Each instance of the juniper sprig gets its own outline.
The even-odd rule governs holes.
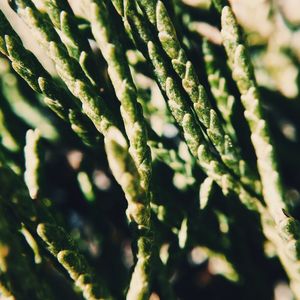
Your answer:
[[[298,19],[292,16],[291,3],[281,3],[280,9],[266,1],[256,5],[260,12],[253,19],[241,11],[244,4],[217,0],[210,1],[120,0],[9,0],[0,2],[0,272],[0,299],[126,299],[130,300],[212,298],[246,298],[273,299],[282,289],[300,299],[299,270],[300,251],[299,194],[298,123],[299,105],[295,99],[285,99],[299,96],[297,77],[300,57],[297,45]],[[276,66],[285,64],[278,57],[288,62],[281,73]]]
[[[236,82],[241,94],[241,99],[245,109],[245,116],[249,124],[250,129],[252,133],[251,138],[258,158],[257,162],[263,186],[263,191],[265,199],[270,206],[272,215],[276,218],[282,219],[284,215],[283,210],[288,210],[283,200],[283,195],[282,186],[276,164],[275,154],[273,148],[267,123],[263,116],[260,97],[256,84],[251,64],[247,54],[245,46],[241,42],[241,38],[235,18],[230,8],[226,5],[222,10],[222,33],[224,46],[228,55],[232,71],[233,77]]]
[[[108,6],[99,1],[86,1],[88,15],[90,16],[91,26],[92,32],[99,47],[108,65],[108,72],[117,96],[121,104],[120,108],[125,127],[125,130],[129,140],[129,152],[134,162],[139,178],[142,190],[140,195],[144,194],[146,206],[143,208],[149,210],[139,214],[150,219],[149,211],[151,199],[150,183],[152,170],[150,149],[147,143],[147,133],[141,105],[137,102],[137,92],[130,71],[128,64],[123,63],[127,61],[123,47],[116,31],[111,21],[113,19]],[[134,271],[127,296],[128,299],[146,299],[148,296],[148,288],[150,280],[150,262],[151,256],[149,250],[150,249],[151,237],[144,237],[137,241],[139,249],[137,255],[138,260]],[[139,229],[149,231],[151,225],[149,220],[138,221]],[[129,210],[129,218],[132,217]],[[111,165],[116,163],[111,161]],[[133,219],[139,218],[134,216]],[[136,186],[135,189],[140,190]],[[110,149],[117,149],[113,147]],[[115,154],[117,156],[122,154]]]
[[[39,42],[47,49],[49,57],[53,60],[58,74],[64,82],[72,94],[81,101],[83,111],[92,121],[99,132],[104,133],[107,131],[110,126],[117,128],[117,126],[109,109],[105,104],[104,101],[85,75],[77,61],[70,57],[64,44],[62,44],[60,39],[54,28],[48,26],[48,19],[40,13],[31,1],[18,0],[16,1],[12,1],[11,4],[20,16],[38,38]]]
[[[1,193],[1,197],[5,199],[5,204],[15,212],[17,219],[21,219],[24,224],[32,233],[37,232],[44,243],[48,246],[49,250],[58,260],[61,265],[69,272],[70,276],[75,282],[75,283],[82,291],[86,299],[101,299],[102,296],[107,295],[107,292],[99,287],[98,281],[94,280],[94,276],[85,258],[78,252],[77,248],[63,228],[59,227],[51,214],[47,210],[42,201],[34,204],[27,193],[25,186],[15,173],[7,167],[1,165],[1,183],[6,185],[6,193]],[[32,158],[36,153],[31,153],[31,158],[27,165],[37,160]],[[75,259],[70,261],[68,256],[75,257]],[[32,190],[31,186],[28,187]]]
[[[251,139],[257,155],[257,164],[262,182],[262,192],[270,213],[276,225],[276,229],[282,240],[280,243],[283,250],[279,252],[279,256],[283,262],[289,275],[292,279],[297,281],[298,275],[296,264],[291,261],[298,262],[300,257],[298,245],[299,243],[300,223],[288,214],[288,206],[284,199],[283,188],[276,160],[276,156],[268,125],[263,114],[261,103],[261,98],[258,90],[251,63],[247,51],[243,42],[242,36],[233,12],[229,6],[222,7],[222,29],[223,43],[228,56],[233,77],[236,82],[241,94],[241,100],[245,110],[245,116],[248,122],[251,132]],[[300,295],[298,285],[295,281],[292,286],[296,295]]]
[[[111,299],[107,291],[99,286],[98,282],[93,275],[91,270],[85,258],[80,254],[78,252],[75,246],[65,232],[64,229],[56,225],[51,224],[47,223],[40,223],[37,227],[37,232],[40,237],[46,244],[49,250],[57,259],[60,264],[64,267],[80,290],[82,290],[85,299]]]
[[[32,268],[22,252],[22,246],[16,224],[12,224],[12,220],[7,217],[11,215],[4,206],[3,200],[1,195],[0,200],[1,213],[0,232],[0,270],[1,274],[0,279],[0,287],[1,295],[7,299],[21,299],[25,296],[34,299],[52,299],[52,298],[43,285],[38,283],[39,281],[36,271],[31,269]]]
[[[85,74],[89,79],[93,85],[99,84],[99,76],[96,71],[94,67],[97,63],[95,59],[91,48],[89,44],[87,39],[82,35],[78,27],[77,28],[76,18],[68,2],[64,1],[65,2],[54,0],[43,1],[46,7],[48,15],[55,29],[58,31],[59,35],[67,49],[70,56],[77,60]]]
[[[200,83],[194,67],[191,61],[189,60],[185,51],[178,40],[174,26],[162,1],[151,1],[151,5],[143,1],[138,1],[139,5],[143,11],[145,11],[150,22],[155,28],[153,35],[157,35],[163,50],[171,61],[172,68],[181,79],[181,85],[190,100],[193,104],[193,108],[199,120],[204,127],[207,135],[219,153],[226,166],[233,170],[236,175],[240,177],[242,181],[247,180],[244,176],[244,170],[248,168],[247,164],[242,160],[237,146],[225,132],[220,119],[210,103],[204,88]],[[176,83],[176,80],[170,73],[168,69],[168,76],[172,78]],[[252,188],[255,188],[255,184],[252,183]],[[251,181],[246,183],[251,185]],[[156,55],[160,55],[158,52]]]
[[[148,287],[148,276],[149,272],[145,269],[149,264],[151,250],[149,241],[150,227],[150,206],[146,196],[144,188],[136,190],[136,185],[135,180],[131,173],[143,172],[143,167],[139,161],[139,169],[133,169],[130,166],[132,158],[128,156],[127,147],[127,139],[123,134],[112,113],[109,108],[93,86],[89,82],[83,73],[79,65],[68,54],[64,46],[54,30],[50,30],[47,26],[47,21],[36,8],[33,4],[27,1],[14,1],[15,9],[28,25],[32,28],[33,32],[39,32],[41,42],[50,49],[49,54],[55,64],[58,73],[73,95],[79,99],[82,103],[83,112],[91,119],[98,131],[104,135],[105,146],[110,166],[115,177],[124,190],[128,204],[127,215],[130,222],[134,221],[142,235],[137,242],[139,250],[136,272],[132,276],[138,278],[138,282],[144,282],[140,292],[135,286],[133,293],[141,293],[144,298]],[[140,141],[138,139],[134,141],[135,145],[135,157],[144,160],[144,152],[143,148],[136,144]],[[146,186],[148,178],[143,175],[141,182]],[[115,161],[119,161],[122,166],[114,167]],[[143,280],[140,279],[141,275],[146,278]],[[141,150],[142,154],[136,152]],[[132,281],[137,283],[137,280]]]
[[[131,24],[133,32],[136,34],[135,41],[141,46],[141,50],[145,56],[150,58],[156,77],[162,91],[165,95],[166,100],[174,118],[182,129],[186,141],[192,154],[198,159],[200,164],[207,174],[213,178],[220,186],[226,195],[231,190],[235,191],[242,198],[245,203],[250,206],[255,202],[249,194],[239,182],[235,180],[215,154],[211,150],[211,148],[206,139],[192,109],[189,107],[188,102],[184,101],[186,98],[182,90],[178,86],[172,77],[168,77],[168,68],[161,54],[161,49],[152,41],[152,36],[140,14],[132,3],[127,3],[128,5],[126,14],[127,22]]]
[[[262,222],[265,231],[268,232],[267,235],[278,247],[283,248],[279,240],[273,236],[274,229],[270,229],[269,223],[272,222],[268,213],[259,200],[248,194],[240,184],[233,179],[224,167],[212,154],[203,135],[201,135],[201,131],[192,113],[183,113],[188,111],[188,106],[181,100],[185,99],[184,95],[173,79],[168,76],[168,71],[167,66],[161,54],[159,47],[152,42],[152,36],[139,12],[135,9],[133,3],[128,3],[127,10],[127,18],[132,27],[132,31],[138,32],[139,37],[135,39],[137,43],[144,43],[141,49],[146,57],[150,57],[156,75],[162,90],[168,98],[168,105],[175,119],[182,127],[186,141],[192,153],[198,158],[201,165],[208,175],[213,179],[221,186],[224,193],[226,194],[231,190],[237,194],[244,203],[261,214]],[[288,217],[288,223],[297,223],[297,221]],[[284,211],[284,207],[280,207],[280,212],[282,217]],[[290,236],[289,240],[294,243],[295,239]],[[285,258],[285,261],[289,259]]]
[[[47,73],[39,62],[32,53],[25,49],[21,41],[8,22],[2,12],[0,12],[1,32],[1,44],[0,51],[12,62],[12,66],[17,73],[28,83],[33,90],[45,96],[44,100],[47,106],[55,112],[60,117],[65,120],[70,122],[72,129],[88,144],[95,144],[95,132],[88,119],[83,115],[67,93],[61,88],[57,86],[49,74]],[[73,121],[76,116],[76,123]]]
[[[120,33],[117,32],[112,23],[113,17],[110,13],[110,7],[99,1],[86,1],[87,9],[87,14],[90,16],[92,32],[108,65],[108,72],[117,96],[121,103],[121,114],[123,118],[126,132],[130,144],[129,151],[135,163],[141,179],[141,185],[147,192],[151,176],[151,161],[150,150],[147,144],[147,133],[141,105],[137,102],[137,91],[132,78],[123,47],[119,37]]]
[[[26,135],[26,145],[24,149],[25,157],[25,168],[24,179],[29,191],[30,197],[36,200],[40,192],[41,178],[41,172],[40,167],[41,169],[40,138],[41,140],[40,132],[37,130],[33,131],[29,130]]]
[[[236,102],[234,96],[230,94],[227,84],[225,76],[221,73],[222,71],[217,65],[215,59],[216,55],[214,52],[212,44],[208,40],[204,39],[202,46],[203,54],[209,81],[212,93],[217,103],[217,107],[218,107],[226,123],[227,130],[234,141],[237,141],[236,132],[232,125],[233,121],[233,115],[235,103]]]

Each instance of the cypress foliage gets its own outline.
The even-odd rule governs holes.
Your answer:
[[[286,45],[276,36],[261,37],[256,25],[245,26],[234,1],[96,0],[71,1],[63,0],[5,0],[0,7],[0,298],[7,299],[124,299],[132,300],[161,299],[253,299],[273,299],[280,281],[287,285],[287,292],[300,300],[300,238],[298,137],[299,59],[296,42]],[[269,26],[280,26],[293,38],[299,28],[299,22],[288,13],[288,3],[283,10],[260,2],[257,9],[269,9]],[[268,56],[272,50],[290,64],[283,76],[259,62],[257,57]],[[285,20],[281,25],[275,24],[276,15]],[[36,45],[28,50],[26,38]],[[289,81],[289,87],[282,86],[279,80]],[[37,55],[34,48],[42,50],[42,55]],[[18,28],[16,20],[25,28]]]

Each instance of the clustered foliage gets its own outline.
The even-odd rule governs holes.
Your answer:
[[[300,299],[300,277],[299,168],[299,148],[297,134],[300,113],[298,99],[285,99],[297,96],[298,77],[284,73],[291,89],[276,84],[277,80],[256,80],[256,75],[274,76],[266,66],[258,65],[259,58],[271,51],[270,41],[247,38],[228,1],[134,0],[8,0],[11,11],[0,6],[0,248],[0,299],[183,299],[272,299],[277,282],[286,282],[296,299]],[[299,53],[291,46],[277,46],[295,71],[299,67]],[[30,32],[29,49],[15,24],[16,19]],[[291,33],[298,31],[298,25],[283,17],[286,30]],[[43,55],[36,55],[33,43],[38,43]],[[274,4],[272,15],[281,13]]]

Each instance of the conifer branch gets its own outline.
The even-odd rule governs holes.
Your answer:
[[[105,145],[110,167],[116,179],[122,187],[128,202],[127,215],[130,222],[134,222],[141,235],[141,242],[137,241],[138,247],[138,259],[137,272],[132,275],[138,279],[132,281],[144,283],[141,291],[142,297],[148,297],[144,290],[146,285],[148,291],[149,271],[145,269],[149,264],[150,243],[147,243],[150,229],[149,225],[150,211],[150,206],[145,197],[145,190],[136,192],[136,180],[129,171],[134,171],[139,179],[139,174],[136,169],[131,170],[128,164],[132,159],[125,150],[127,147],[127,141],[106,104],[86,78],[77,63],[68,54],[65,48],[60,42],[60,40],[55,31],[48,28],[46,21],[40,13],[31,2],[20,0],[14,1],[15,8],[18,13],[34,32],[38,32],[42,43],[50,49],[49,54],[55,64],[58,73],[69,89],[75,97],[79,98],[82,103],[82,109],[92,121],[99,132],[103,134],[105,139]],[[123,159],[119,162],[123,167],[115,168],[115,161],[119,161],[120,157]],[[136,157],[140,160],[143,154],[135,153]],[[136,146],[135,151],[143,151],[142,147]],[[147,177],[143,177],[144,184],[147,185],[146,181]],[[135,146],[140,140],[134,140]],[[138,170],[143,171],[140,165]],[[146,277],[143,281],[139,279]],[[119,153],[121,148],[123,153]],[[127,174],[131,175],[128,178]]]
[[[14,31],[6,19],[3,13],[0,10],[0,50],[11,62],[14,69],[29,85],[32,89],[38,93],[41,93],[44,97],[45,104],[61,118],[69,122],[70,122],[72,128],[87,144],[91,144],[95,143],[95,130],[77,106],[63,89],[56,85],[50,76],[31,52],[25,49],[20,39]],[[76,116],[76,123],[74,117],[74,116]]]
[[[200,83],[194,67],[192,63],[188,58],[186,52],[180,44],[174,26],[162,1],[153,0],[149,2],[141,0],[137,2],[141,8],[146,14],[150,23],[155,27],[154,35],[157,35],[163,50],[171,61],[172,68],[181,79],[181,85],[193,104],[193,108],[199,120],[204,127],[207,135],[219,153],[224,163],[239,177],[241,177],[241,181],[251,186],[255,191],[255,184],[252,182],[245,182],[246,176],[244,170],[251,174],[247,165],[241,157],[237,145],[231,140],[230,136],[225,132],[218,115],[211,105],[204,88]]]
[[[85,74],[89,79],[93,85],[99,84],[99,75],[97,75],[97,68],[95,68],[96,62],[93,56],[92,50],[87,39],[83,37],[80,31],[77,26],[74,14],[70,6],[67,1],[46,0],[42,2],[46,5],[47,12],[55,28],[58,32],[62,41],[66,47],[70,56],[77,60]]]
[[[233,77],[236,82],[240,92],[242,103],[245,109],[245,115],[252,133],[251,138],[257,157],[257,165],[261,178],[263,195],[269,211],[274,221],[276,230],[280,238],[276,237],[280,246],[278,249],[278,254],[288,273],[292,281],[291,285],[297,297],[300,297],[300,289],[298,288],[299,274],[296,270],[296,265],[300,258],[299,237],[300,239],[300,223],[288,214],[288,206],[284,199],[284,194],[281,180],[276,160],[276,156],[268,125],[263,114],[261,103],[261,98],[257,86],[250,59],[242,39],[241,32],[233,12],[229,6],[224,6],[222,10],[222,29],[223,43],[228,56]]]
[[[161,54],[161,49],[153,41],[153,37],[142,17],[137,11],[134,5],[129,1],[125,2],[125,21],[130,24],[136,42],[143,54],[150,59],[156,77],[160,87],[165,96],[166,101],[173,116],[176,121],[182,129],[184,137],[191,152],[198,160],[204,171],[219,184],[225,194],[231,190],[236,192],[243,199],[244,203],[250,206],[259,201],[253,200],[253,198],[235,178],[231,176],[227,169],[212,151],[192,110],[185,100],[186,98],[181,88],[176,83],[172,77],[169,77],[169,69]]]

